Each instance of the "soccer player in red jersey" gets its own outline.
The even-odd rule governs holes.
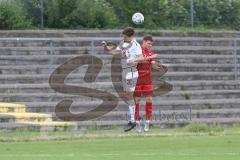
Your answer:
[[[144,128],[144,131],[148,132],[149,130],[149,126],[151,118],[152,112],[152,97],[153,89],[151,72],[152,64],[156,63],[155,62],[155,58],[152,58],[143,62],[139,62],[137,66],[138,74],[137,84],[136,85],[134,94],[135,106],[135,114],[136,128],[137,132],[141,132],[142,128],[141,126],[139,114],[140,106],[139,107],[140,98],[142,95],[146,97],[145,112],[146,110],[146,120]],[[153,46],[153,40],[152,36],[148,35],[146,36],[144,36],[143,41],[141,46],[142,48],[142,53],[144,57],[150,57],[148,56],[154,57],[154,52],[149,49]]]
[[[116,49],[109,51],[110,53],[114,55],[120,53],[122,56],[121,62],[122,66],[123,74],[123,89],[126,96],[127,102],[129,106],[130,120],[128,124],[124,129],[125,132],[132,130],[136,125],[135,118],[135,103],[133,95],[135,90],[136,82],[138,78],[138,71],[136,67],[138,63],[146,61],[155,57],[149,56],[151,57],[144,57],[142,53],[142,49],[140,44],[136,41],[135,36],[135,32],[133,28],[127,27],[122,31],[123,40],[122,42],[130,44],[128,48],[122,48],[124,47],[119,45]],[[102,42],[102,45],[106,51],[107,50],[107,44],[106,42]]]

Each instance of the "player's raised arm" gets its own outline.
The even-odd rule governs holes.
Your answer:
[[[107,50],[107,52],[112,54],[113,55],[118,54],[116,53],[120,53],[120,49],[118,48],[117,44],[116,44],[112,42],[109,42],[103,41],[102,40],[101,45],[106,52]]]

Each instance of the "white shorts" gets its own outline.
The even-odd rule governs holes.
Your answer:
[[[125,74],[123,74],[123,88],[125,92],[134,92],[138,77],[138,71],[132,71],[134,72],[129,71],[131,72],[125,72]]]

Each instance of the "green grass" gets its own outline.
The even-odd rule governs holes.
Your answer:
[[[88,139],[76,140],[52,141],[22,142],[2,142],[0,146],[0,159],[7,160],[14,160],[18,159],[25,160],[67,160],[118,160],[180,160],[225,160],[229,159],[230,160],[239,159],[240,155],[239,149],[240,147],[240,137],[236,135],[227,136],[185,136],[153,137],[117,138]]]
[[[103,129],[97,129],[95,128],[77,131],[64,131],[50,132],[43,131],[41,132],[32,130],[32,131],[17,130],[15,131],[0,131],[0,159],[5,160],[14,160],[18,159],[23,160],[92,160],[172,160],[234,160],[238,160],[240,156],[239,147],[240,149],[240,125],[227,126],[213,125],[208,126],[200,123],[194,123],[182,128],[178,127],[174,129],[164,129],[154,128],[148,133],[143,133],[139,134],[134,131],[126,133],[123,132],[121,128]]]
[[[210,125],[208,125],[201,123],[193,123],[183,128],[178,128],[177,131],[187,132],[200,133],[222,133],[228,131],[236,131],[237,133],[239,126],[223,126],[215,124],[214,126],[214,124]]]
[[[150,132],[146,133],[138,134],[134,130],[130,132],[126,133],[123,132],[122,128],[117,127],[113,127],[108,129],[101,129],[94,127],[86,129],[87,128],[75,131],[70,130],[62,131],[46,131],[32,130],[18,129],[14,131],[0,131],[0,142],[11,142],[34,141],[38,141],[61,140],[70,140],[89,139],[93,139],[116,138],[120,138],[151,137],[165,137],[188,136],[217,136],[236,135],[240,135],[240,125],[226,126],[216,124],[208,125],[200,123],[193,123],[184,127],[177,127],[173,129],[160,129],[157,127],[151,128]]]

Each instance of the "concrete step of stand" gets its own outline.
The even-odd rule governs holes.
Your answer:
[[[192,123],[204,123],[210,125],[217,125],[215,124],[222,125],[227,125],[240,124],[240,118],[196,118],[198,119],[186,120],[179,121],[173,120],[154,121],[153,121],[150,123],[156,127],[165,128],[171,128],[179,126],[185,126]],[[128,121],[124,120],[120,121],[92,121],[78,122],[78,128],[85,127],[89,127],[99,129],[101,128],[122,127],[127,125]],[[133,131],[135,131],[134,129]]]
[[[210,125],[212,124],[217,125],[215,124],[223,125],[227,125],[240,124],[240,119],[238,118],[207,118],[209,119],[203,118],[199,118],[197,119],[193,119],[190,121],[178,121],[174,120],[158,121],[152,121],[152,123],[155,127],[168,128],[172,128],[178,126],[185,126],[192,123],[204,123]],[[42,123],[40,124],[30,124],[20,123],[22,124],[14,123],[0,123],[0,129],[3,130],[17,130],[15,129],[22,130],[41,130],[39,131],[46,130],[67,130],[76,128],[73,124],[73,126],[65,126],[65,127],[54,125],[54,126],[47,124]],[[121,120],[123,121],[91,121],[77,122],[77,127],[79,129],[84,128],[88,128],[88,127],[97,129],[104,128],[120,127],[122,128],[124,126],[129,122],[125,120]]]
[[[193,110],[190,109],[186,110],[163,110],[153,111],[152,116],[152,121],[179,121],[190,121],[193,119],[201,119],[206,118],[204,119],[219,118],[239,118],[240,114],[240,109],[238,108],[236,109],[213,109]],[[119,121],[126,120],[126,121],[130,119],[130,116],[128,111],[114,111],[92,121],[110,121],[108,120]],[[145,112],[145,108],[143,105],[140,110],[140,116],[143,122],[144,120],[145,122],[145,117],[146,113]]]
[[[168,72],[204,72],[202,71],[211,72],[233,72],[234,68],[234,65],[229,63],[223,64],[217,64],[197,63],[180,63],[176,64],[166,63],[165,64],[168,68]],[[52,66],[46,65],[4,65],[0,66],[0,73],[3,74],[45,74],[50,73],[54,70],[53,69],[58,67],[60,65],[50,65]],[[96,68],[101,68],[101,72],[105,73],[106,72],[110,72],[111,70],[111,66],[120,68],[119,69],[120,72],[121,70],[121,64],[112,64],[114,65],[109,64],[105,64],[104,66],[96,64],[93,66]],[[88,66],[84,65],[86,66],[82,66],[77,69],[76,68],[77,72],[84,72]],[[66,71],[72,71],[70,66],[64,70]],[[240,71],[240,66],[236,68]]]
[[[98,44],[98,46],[94,46],[74,47],[48,47],[50,46],[44,47],[0,47],[0,51],[1,55],[28,55],[26,56],[35,55],[73,55],[78,56],[82,54],[91,54],[98,55],[107,54],[106,50],[105,52]],[[239,53],[240,47],[226,46],[225,47],[219,46],[153,46],[152,49],[156,54],[161,54],[172,55],[170,54],[179,55],[185,54],[198,55],[232,55],[234,50],[236,50],[239,55]]]
[[[154,33],[155,45],[153,49],[158,55],[162,63],[166,63],[170,66],[168,72],[165,76],[165,80],[173,84],[173,91],[164,96],[158,97],[154,97],[154,110],[161,110],[167,115],[172,115],[173,110],[179,113],[185,110],[193,109],[193,120],[177,122],[175,121],[154,121],[155,124],[168,126],[179,125],[184,125],[196,121],[207,123],[225,123],[227,124],[238,123],[240,99],[238,89],[240,89],[239,81],[232,81],[234,78],[234,53],[236,52],[237,60],[240,61],[240,47],[234,47],[240,45],[240,36],[239,32],[229,33],[213,32],[215,33],[183,33],[164,31],[166,32]],[[118,42],[121,38],[119,36],[121,30],[109,31],[103,31],[8,31],[4,32],[0,31],[0,75],[0,97],[4,101],[18,101],[19,103],[28,104],[27,111],[50,113],[54,115],[54,110],[57,103],[66,98],[74,100],[72,107],[74,113],[81,112],[85,112],[94,108],[102,102],[91,98],[72,96],[56,93],[51,89],[48,83],[50,75],[56,67],[60,65],[67,60],[83,54],[91,54],[103,59],[104,67],[96,82],[87,84],[83,80],[83,74],[86,70],[86,66],[79,69],[70,74],[66,80],[66,84],[82,85],[98,89],[103,89],[111,93],[115,93],[112,86],[109,71],[112,57],[108,55],[99,45],[102,40]],[[112,112],[101,119],[89,123],[93,126],[97,125],[102,126],[123,125],[127,119],[123,122],[124,112],[127,113],[127,106],[124,102],[120,101],[118,107]],[[22,126],[34,127],[42,130],[45,125],[55,130],[58,123],[62,129],[61,122],[55,122],[51,125],[44,122],[28,122],[31,121],[43,121],[43,117],[33,116],[34,112],[30,117],[18,117],[22,122]],[[4,126],[4,123],[13,120],[12,115],[2,115],[3,119],[0,125]],[[2,108],[2,112],[10,111],[19,112],[19,110]],[[22,36],[31,37],[38,37],[33,39],[18,38]],[[18,128],[18,125],[9,123],[9,127]],[[83,127],[86,122],[79,122],[79,127]],[[142,36],[144,33],[140,33],[138,39]],[[115,118],[120,121],[111,121]],[[26,112],[22,108],[21,112]]]
[[[97,102],[97,99],[95,98],[76,95],[67,94],[55,93],[46,93],[46,91],[42,90],[42,92],[40,91],[33,93],[0,93],[0,101],[6,101],[13,102],[17,101],[18,102],[22,101],[27,102],[39,102],[56,101],[60,101],[63,99],[71,99],[75,101],[88,101],[92,102],[96,100]],[[160,101],[165,100],[172,100],[170,101],[177,100],[184,100],[205,99],[212,99],[216,98],[220,99],[233,98],[240,98],[240,90],[236,89],[234,90],[204,90],[184,91],[174,90],[165,95],[158,97],[159,102]],[[114,90],[112,89],[101,89],[116,96],[118,96]],[[105,94],[99,95],[99,94],[97,95],[103,98],[107,98]]]
[[[166,79],[164,80],[170,82],[173,81],[182,81],[207,80],[223,81],[224,80],[234,80],[234,73],[232,72],[169,72],[164,75],[164,78],[163,77],[159,77],[159,74],[157,73],[152,74],[154,82],[155,81]],[[50,74],[31,74],[27,75],[19,74],[21,75],[3,74],[5,75],[0,75],[0,83],[3,84],[31,84],[44,83],[48,83],[50,76]],[[109,73],[101,73],[96,79],[93,83],[98,82],[121,82],[121,73],[116,73],[113,75],[113,79],[111,79],[111,74]],[[84,78],[85,75],[77,73],[72,73],[65,79],[65,83],[74,83],[77,85],[85,82],[83,78]],[[55,76],[57,76],[60,78],[65,75],[61,74],[59,74]],[[91,80],[91,77],[88,77],[87,80]],[[240,75],[238,75],[239,79]]]
[[[14,112],[19,113],[25,113],[26,111],[26,105],[24,104],[10,103],[6,103],[0,102],[0,113]]]
[[[20,122],[24,121],[35,122],[52,122],[52,116],[51,114],[35,113],[20,113],[12,112],[9,112],[5,113],[0,113],[0,116],[2,120],[3,118],[1,116],[10,116],[14,118],[7,118],[10,120],[7,122]]]
[[[167,100],[158,100],[161,98],[157,97],[153,97],[153,106],[155,109],[168,110],[183,110],[191,108],[194,109],[224,109],[239,108],[240,103],[240,99],[238,98],[215,99],[201,99],[179,100],[175,100],[171,101]],[[26,104],[28,105],[27,110],[28,112],[47,113],[54,113],[54,111],[56,106],[60,101],[37,102],[25,102],[21,101],[23,102],[16,102],[19,103]],[[71,106],[71,110],[76,113],[81,112],[85,112],[93,109],[100,105],[103,102],[100,100],[96,101],[72,101],[74,102]],[[128,105],[124,102],[120,100],[118,103],[118,106],[113,110],[120,111],[127,111],[128,109]],[[109,104],[111,104],[111,101],[108,101]],[[141,104],[145,102],[143,101],[142,100]],[[70,100],[72,99],[67,99]]]
[[[213,64],[226,64],[234,66],[234,64],[233,55],[191,55],[187,54],[181,55],[162,55],[160,54],[157,59],[158,61],[159,59],[161,63],[170,65],[173,64],[177,65],[184,64],[210,65]],[[1,66],[12,66],[33,65],[44,65],[50,68],[50,69],[54,66],[58,65],[62,65],[65,62],[73,59],[77,57],[78,56],[72,55],[49,55],[27,56],[23,55],[25,56],[0,56],[0,62]],[[98,55],[97,57],[101,60],[104,66],[106,65],[110,65],[112,60],[112,56],[110,55]],[[98,61],[92,60],[88,62],[84,61],[82,62],[78,61],[79,67],[81,63],[89,63],[95,65],[99,65]],[[240,61],[240,56],[238,56],[238,61]]]
[[[27,130],[46,131],[69,130],[75,130],[77,128],[75,123],[65,122],[31,122],[23,121],[20,123],[12,122],[8,122],[0,123],[0,129],[3,130],[9,130],[11,131],[16,130],[20,130],[22,131]]]
[[[185,91],[204,90],[235,90],[240,89],[240,80],[226,81],[212,81],[198,80],[196,81],[169,81],[173,86],[173,91]],[[55,91],[50,88],[49,83],[39,83],[34,84],[0,84],[0,93],[3,94],[14,93],[18,94],[25,93],[39,93],[43,92],[52,93],[56,93]],[[72,83],[68,83],[69,85],[84,86],[89,88],[100,89],[112,89],[113,93],[114,92],[112,82],[96,82],[92,83],[84,83],[78,84]],[[121,84],[121,82],[118,83]]]
[[[117,43],[123,38],[119,37],[100,37],[102,38],[96,37],[84,37],[66,38],[68,37],[62,38],[27,38],[17,37],[14,37],[10,38],[0,38],[0,47],[30,47],[28,46],[37,47],[51,46],[55,47],[62,46],[71,46],[75,47],[80,46],[95,46],[99,45],[102,41],[111,41]],[[157,46],[233,46],[235,42],[238,47],[240,43],[240,42],[239,38],[214,38],[204,37],[206,38],[200,37],[154,37],[154,45]],[[142,37],[136,37],[137,41],[140,42],[142,41]]]

